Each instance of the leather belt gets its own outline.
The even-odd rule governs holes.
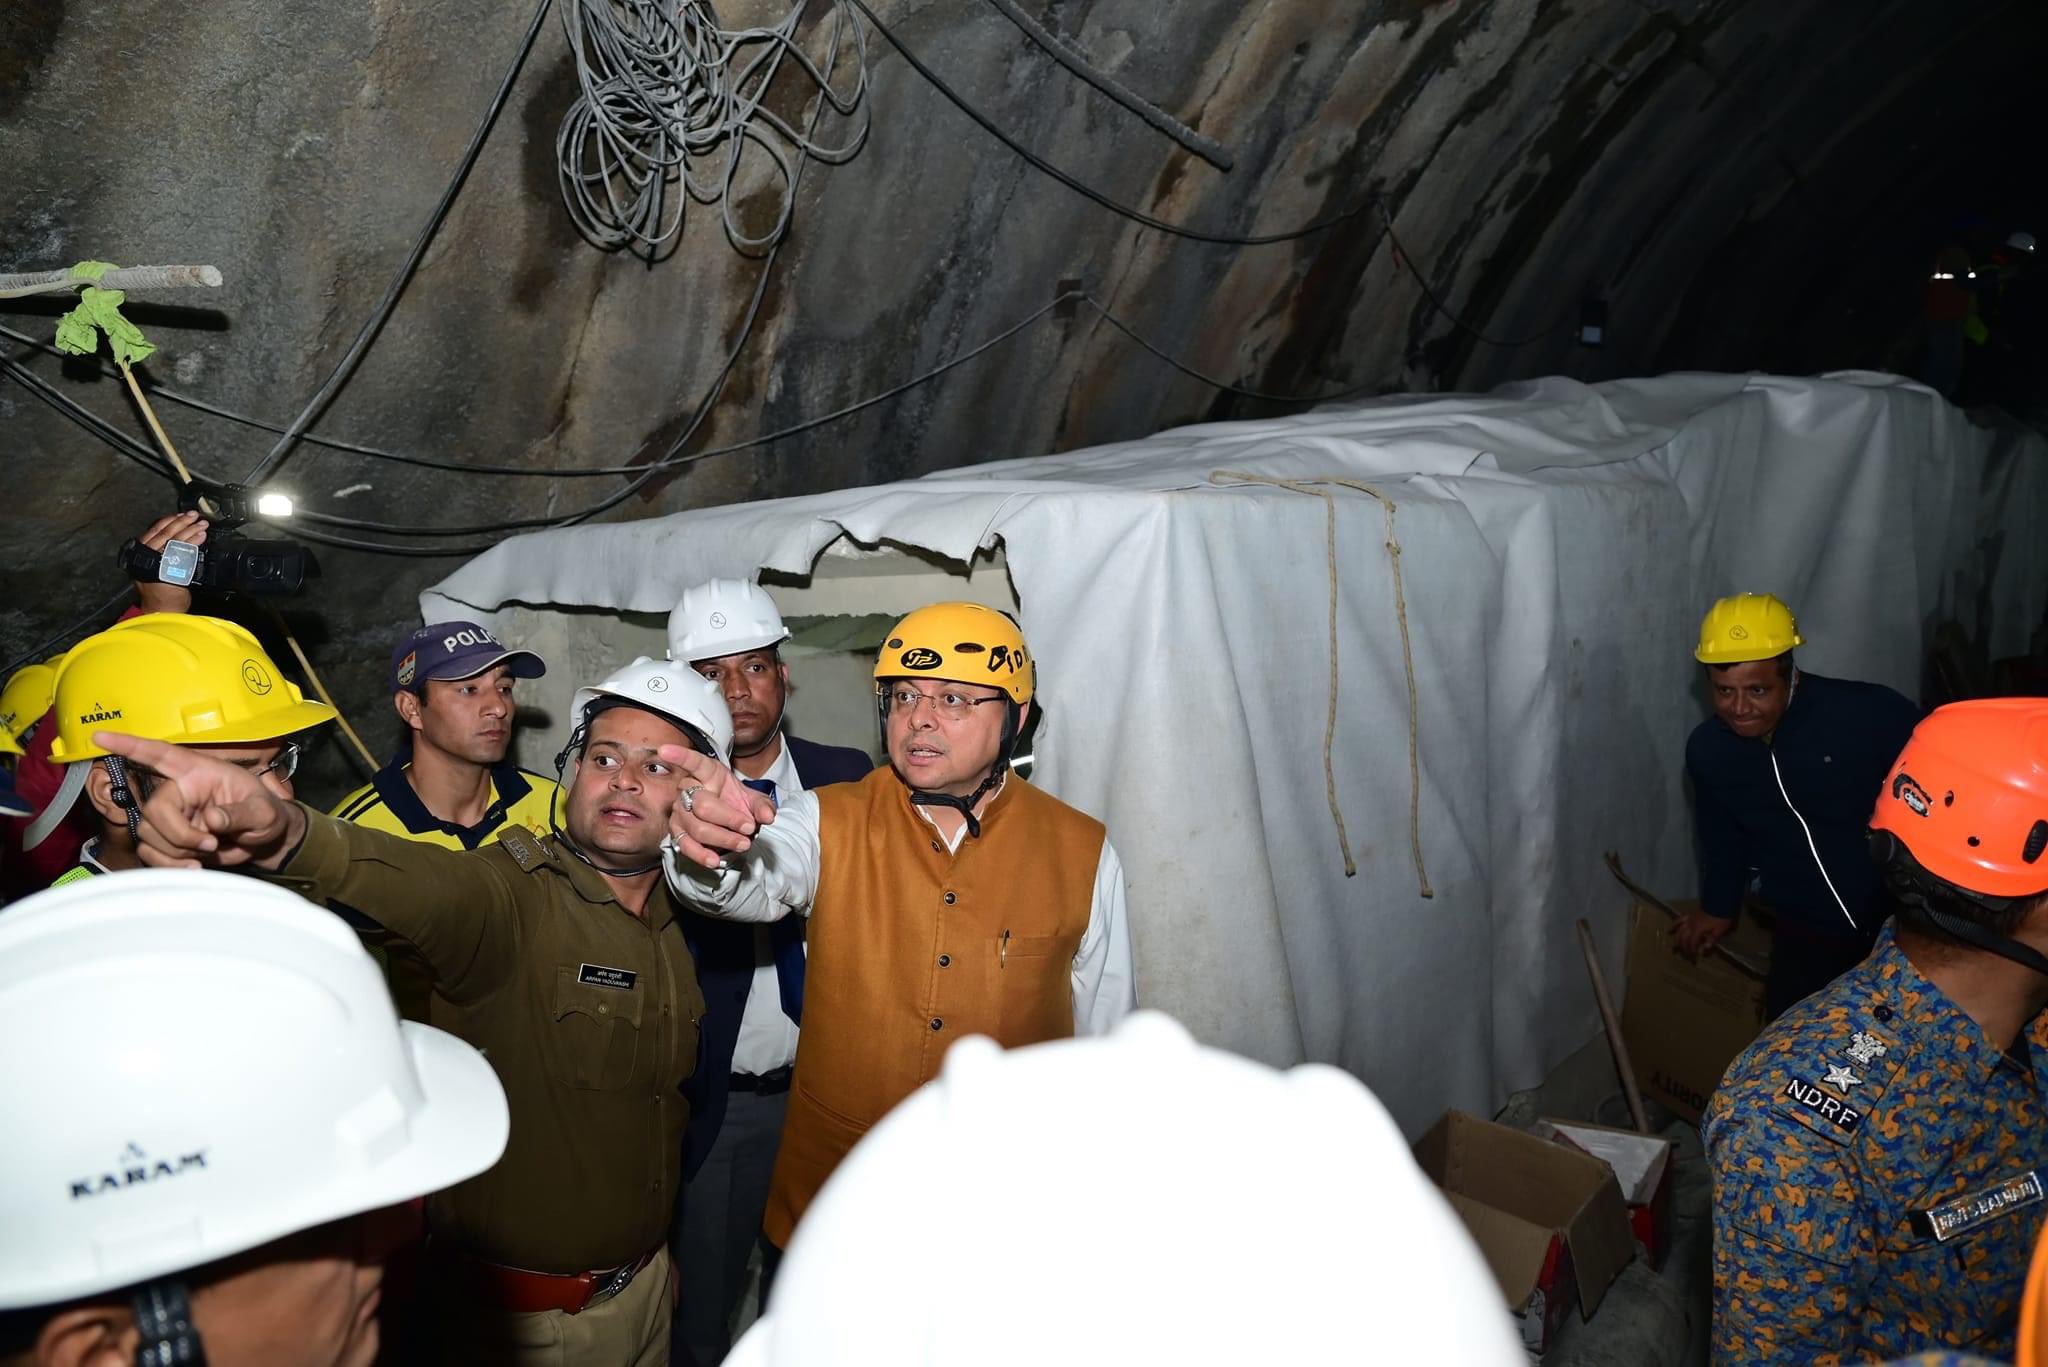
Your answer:
[[[435,1248],[468,1289],[480,1298],[519,1314],[558,1311],[573,1315],[620,1294],[661,1250],[659,1245],[636,1260],[613,1269],[572,1274],[547,1274],[491,1263],[441,1243]]]
[[[767,1095],[782,1094],[790,1089],[794,1066],[784,1066],[763,1074],[733,1073],[730,1077],[728,1085],[730,1091]]]

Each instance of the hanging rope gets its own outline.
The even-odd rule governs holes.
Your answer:
[[[1394,504],[1382,492],[1363,482],[1335,476],[1296,480],[1228,470],[1211,472],[1211,483],[1238,482],[1276,487],[1322,499],[1326,510],[1326,564],[1329,584],[1328,619],[1330,674],[1324,757],[1328,801],[1348,878],[1357,872],[1338,798],[1334,774],[1334,749],[1339,699],[1338,580],[1335,499],[1327,490],[1313,487],[1319,484],[1337,485],[1366,494],[1381,503],[1385,518],[1385,547],[1388,554],[1408,692],[1408,731],[1411,787],[1410,818],[1411,849],[1421,898],[1433,898],[1434,892],[1427,875],[1420,837],[1419,695],[1415,679],[1400,560],[1401,548],[1394,532]]]

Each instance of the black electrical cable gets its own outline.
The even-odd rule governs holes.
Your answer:
[[[954,106],[1036,169],[1104,208],[1150,229],[1193,240],[1225,245],[1252,246],[1294,241],[1334,227],[1361,215],[1369,205],[1363,204],[1341,213],[1286,232],[1244,236],[1206,232],[1171,223],[1107,196],[1031,151],[958,92],[926,64],[880,20],[864,0],[851,0],[886,41]]]
[[[1366,386],[1319,395],[1279,394],[1251,389],[1217,379],[1177,359],[1144,336],[1089,293],[1078,288],[1063,291],[1049,303],[978,344],[917,375],[867,397],[831,411],[742,441],[672,457],[650,465],[566,467],[493,465],[422,457],[305,433],[303,440],[370,458],[461,473],[521,477],[582,478],[645,474],[651,468],[667,469],[772,444],[848,417],[923,385],[976,358],[1013,337],[1067,303],[1084,303],[1134,344],[1181,373],[1219,391],[1270,402],[1300,404],[1328,402],[1369,392]],[[277,425],[149,383],[149,394],[228,421],[271,432],[283,431]],[[57,356],[55,348],[0,325],[0,334]],[[355,523],[365,529],[377,529],[385,524]],[[111,378],[118,373],[102,364],[102,371]]]
[[[72,622],[0,668],[0,680],[10,677],[19,668],[33,661],[45,658],[50,648],[70,638],[102,617],[135,591],[133,583],[125,583],[117,593],[90,612]]]
[[[1194,130],[1098,69],[1079,47],[1023,10],[1014,0],[986,0],[1055,61],[1170,140],[1210,162],[1220,171],[1231,171],[1235,158],[1220,143]]]
[[[152,473],[176,483],[177,475],[166,461],[153,450],[118,430],[98,416],[61,393],[10,356],[0,355],[0,371],[16,381],[63,416],[71,419],[124,456],[143,466]]]
[[[1256,390],[1218,380],[1166,353],[1083,289],[1066,290],[1025,318],[935,367],[876,394],[821,415],[742,442],[681,455],[679,450],[709,411],[701,406],[688,428],[662,459],[647,465],[566,469],[558,473],[583,475],[633,474],[636,480],[611,498],[578,512],[461,527],[429,528],[356,519],[302,509],[293,515],[292,533],[319,544],[411,558],[476,554],[490,548],[490,542],[454,546],[410,547],[365,541],[317,531],[307,523],[404,536],[471,536],[573,525],[616,506],[655,475],[688,464],[776,442],[828,424],[892,399],[976,358],[1017,335],[1067,302],[1085,303],[1122,335],[1178,372],[1219,391],[1268,402],[1312,405],[1367,393],[1358,387],[1322,395],[1289,395]],[[165,478],[172,474],[150,450],[59,393],[10,358],[0,357],[10,374],[96,436]],[[437,461],[458,470],[528,475],[558,472],[518,467],[475,467]],[[229,420],[277,430],[229,410],[205,404],[203,409]],[[759,281],[745,326],[752,327],[763,291]],[[721,387],[738,356],[735,348],[714,383]],[[362,453],[410,462],[413,458],[362,447]],[[176,400],[172,392],[153,387],[151,393]],[[0,334],[20,336],[0,326]]]
[[[549,520],[548,526],[572,526],[614,508],[660,475],[708,415],[745,346],[758,319],[776,259],[787,238],[778,238],[764,255],[756,286],[735,341],[692,417],[661,461],[654,462],[615,494],[573,514]],[[343,538],[327,537],[324,544],[348,544],[351,548],[394,553],[392,548]],[[804,134],[807,140],[812,137],[827,101],[822,95],[814,107]],[[418,555],[457,553],[445,548],[417,548],[396,553]],[[792,180],[791,195],[793,201],[805,161],[799,160]],[[836,44],[825,68],[826,86],[837,59]]]
[[[522,44],[434,210],[393,280],[337,365],[266,456],[250,472],[243,483],[256,484],[280,465],[303,433],[345,385],[389,317],[452,206],[475,163],[537,39],[552,0],[539,0]]]
[[[1497,339],[1466,322],[1444,303],[1401,242],[1395,230],[1391,214],[1383,197],[1375,196],[1374,202],[1383,220],[1387,237],[1394,249],[1397,262],[1415,279],[1430,305],[1459,330],[1487,345],[1509,349],[1517,348],[1545,338],[1570,336],[1570,329],[1561,325],[1555,325],[1517,339]]]
[[[1255,390],[1214,379],[1169,355],[1139,334],[1093,297],[1086,295],[1086,301],[1115,329],[1141,348],[1180,372],[1222,392],[1262,401],[1289,404],[1316,404],[1364,395],[1370,392],[1371,386],[1357,386],[1320,396],[1286,395]]]
[[[179,483],[176,473],[151,450],[52,387],[10,357],[0,356],[0,373],[15,379],[59,412],[116,451],[172,484]],[[443,556],[479,554],[495,543],[488,542],[459,546],[424,548],[387,545],[336,536],[301,525],[292,526],[293,535],[321,544],[402,556]],[[295,516],[337,525],[389,530],[394,534],[426,534],[419,529],[389,528],[382,524],[307,512]],[[200,471],[198,476],[211,482],[211,477]],[[273,528],[278,524],[260,519]]]

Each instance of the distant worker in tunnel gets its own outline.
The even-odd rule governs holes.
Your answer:
[[[681,918],[706,1003],[700,1065],[687,1087],[692,1108],[685,1147],[684,1188],[671,1241],[682,1285],[676,1325],[676,1359],[707,1365],[723,1360],[732,1345],[728,1326],[745,1288],[748,1264],[758,1242],[799,1039],[805,972],[803,918],[749,924],[688,913]],[[714,579],[687,589],[668,620],[669,655],[717,685],[732,715],[732,767],[746,785],[780,803],[829,783],[858,781],[874,768],[865,752],[802,740],[783,728],[791,681],[780,648],[791,634],[768,592],[750,579]]]
[[[833,785],[771,804],[720,763],[671,748],[661,753],[687,771],[672,819],[670,882],[684,900],[710,914],[759,923],[806,916],[809,958],[803,1027],[783,1137],[763,1228],[772,1249],[783,1249],[815,1194],[859,1138],[894,1105],[934,1076],[954,1039],[985,1034],[1008,1046],[1106,1031],[1136,1004],[1121,866],[1101,824],[1008,772],[1011,756],[1034,701],[1035,665],[1019,626],[1006,613],[968,602],[921,607],[890,628],[874,670],[876,700],[889,761],[858,783]]]
[[[1772,914],[1775,938],[1765,997],[1770,1020],[1865,958],[1890,908],[1879,877],[1865,851],[1865,826],[1883,780],[1920,716],[1915,705],[1888,687],[1809,674],[1796,667],[1794,648],[1804,643],[1791,610],[1774,595],[1745,593],[1716,601],[1702,622],[1695,657],[1702,663],[1714,716],[1693,730],[1686,749],[1686,769],[1694,787],[1701,908],[1681,918],[1674,931],[1678,948],[1693,956],[1710,950],[1731,927],[1747,891]]]
[[[1990,333],[1982,356],[1982,398],[2019,415],[2039,410],[2048,387],[2048,374],[2044,374],[2044,360],[2048,360],[2048,335],[2036,259],[2036,241],[2031,232],[2015,231],[1992,253],[1982,274],[1980,306]]]
[[[1924,351],[1920,379],[1947,399],[1956,400],[1961,389],[1970,335],[1974,330],[1980,343],[1983,324],[1977,316],[1976,277],[1969,250],[1957,244],[1940,249],[1925,289],[1923,321]]]
[[[2048,900],[2048,699],[2010,697],[1940,707],[1921,723],[1878,788],[1868,845],[1899,911],[1867,960],[1788,1012],[1732,1064],[1706,1113],[1703,1134],[1713,1178],[1714,1362],[1763,1365],[1892,1360],[1929,1350],[1959,1350],[2005,1362],[2012,1353],[2029,1256],[2048,1210]]]
[[[544,677],[547,665],[534,651],[509,647],[477,622],[448,621],[415,628],[392,651],[388,680],[393,707],[406,731],[398,754],[365,785],[344,798],[330,814],[351,823],[451,849],[473,849],[500,839],[509,830],[543,838],[549,834],[560,792],[556,781],[522,768],[508,758],[514,735],[517,681]],[[428,1021],[432,970],[413,947],[368,919],[357,919],[357,930],[383,963],[396,1005],[406,1019]]]

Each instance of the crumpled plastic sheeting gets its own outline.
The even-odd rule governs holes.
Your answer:
[[[1618,991],[1625,898],[1601,865],[1602,850],[1619,849],[1637,876],[1678,896],[1694,886],[1682,745],[1706,709],[1690,650],[1705,605],[1729,591],[1775,591],[1800,613],[1808,668],[1917,692],[1923,642],[1941,617],[1956,616],[1998,655],[2024,650],[2048,584],[2048,452],[2039,436],[1981,430],[1922,386],[1872,373],[1810,379],[1686,374],[1589,386],[1556,377],[1465,395],[1336,404],[1291,418],[1195,426],[1111,446],[971,467],[908,482],[514,537],[422,595],[427,620],[476,616],[513,603],[666,612],[692,582],[771,569],[801,575],[838,538],[921,547],[959,563],[1002,542],[1046,705],[1034,781],[1106,822],[1128,874],[1141,1000],[1176,1014],[1203,1039],[1273,1063],[1333,1061],[1368,1082],[1412,1135],[1451,1104],[1488,1113],[1507,1092],[1530,1085],[1598,1029],[1572,921],[1589,917]],[[1360,873],[1344,877],[1322,771],[1329,649],[1324,501],[1282,489],[1209,482],[1224,469],[1306,481],[1333,475],[1367,480],[1394,500],[1420,701],[1421,833],[1434,900],[1420,899],[1409,847],[1409,714],[1380,506],[1370,497],[1337,488],[1340,702],[1335,775]],[[589,676],[614,662],[582,659],[564,665]]]

